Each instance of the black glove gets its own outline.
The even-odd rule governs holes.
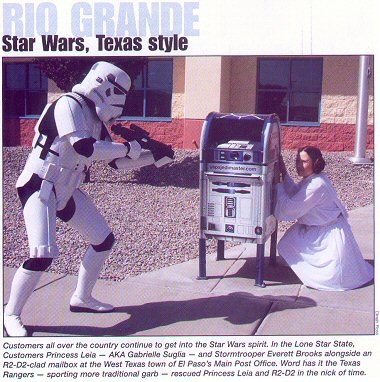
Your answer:
[[[156,162],[157,161],[165,157],[172,159],[174,159],[174,152],[171,146],[155,140],[148,137],[150,133],[145,130],[134,124],[131,124],[129,128],[125,128],[119,123],[111,126],[111,131],[115,134],[130,142],[134,140],[138,142],[141,146],[141,148],[151,151]]]
[[[135,140],[139,142],[142,148],[148,148],[146,147],[145,147],[149,139],[149,132],[148,132],[134,124],[131,124],[130,128],[123,127],[120,123],[111,126],[111,130],[114,134],[119,136],[129,142]]]

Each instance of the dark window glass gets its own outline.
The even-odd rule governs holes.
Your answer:
[[[322,66],[323,62],[321,58],[289,58],[270,59],[266,58],[259,60],[257,100],[257,113],[277,113],[282,122],[296,122],[315,123],[319,122],[319,116],[322,85]]]
[[[173,83],[173,63],[172,59],[168,60],[153,59],[152,58],[133,82],[133,86],[134,90],[129,93],[127,97],[126,105],[123,112],[123,116],[137,118],[170,118],[171,114],[172,89]]]
[[[7,116],[21,116],[25,115],[25,106],[22,100],[24,100],[24,91],[20,90],[7,90],[9,91],[4,91],[3,106],[4,115]]]
[[[144,91],[142,90],[136,90],[136,89],[129,93],[128,93],[123,113],[123,116],[131,116],[142,117],[145,115],[143,114],[144,108]]]
[[[293,92],[291,96],[290,106],[289,113],[289,120],[294,121],[298,121],[313,122],[318,121],[319,117],[319,109],[320,95],[313,93],[297,93]]]
[[[26,88],[27,68],[25,64],[20,64],[14,63],[16,64],[12,64],[6,65],[6,88],[14,90],[17,89],[24,89]]]
[[[30,64],[29,67],[29,89],[47,89],[47,78],[41,71],[37,65],[34,65]]]
[[[159,89],[172,90],[172,61],[151,61],[148,65],[147,87],[151,89]]]
[[[170,117],[171,103],[171,92],[167,92],[160,90],[148,90],[146,94],[146,117]]]
[[[268,114],[275,113],[279,115],[281,121],[286,120],[287,106],[287,91],[272,91],[270,92],[261,92],[258,101],[258,113],[264,114]]]
[[[30,92],[29,93],[29,97],[27,97],[26,102],[26,114],[29,115],[40,115],[46,105],[47,101],[47,97],[46,92],[42,91],[32,91]]]
[[[289,81],[289,69],[287,60],[274,60],[264,59],[259,62],[261,63],[260,67],[259,86],[260,89],[287,89]]]
[[[291,63],[291,86],[294,91],[307,91],[320,92],[321,89],[322,71],[321,59],[293,59]]]
[[[3,65],[3,110],[5,116],[20,117],[30,115],[40,115],[42,112],[47,102],[47,85],[48,81],[46,76],[41,71],[37,65],[29,63],[7,63]]]

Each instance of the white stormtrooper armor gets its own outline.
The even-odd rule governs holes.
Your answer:
[[[129,76],[122,70],[107,62],[98,62],[93,66],[88,74],[82,82],[74,86],[72,91],[81,94],[85,96],[94,102],[97,114],[100,120],[106,124],[110,124],[121,115],[125,102],[125,97],[131,86],[131,81]]]
[[[137,141],[122,143],[112,142],[105,125],[110,124],[121,115],[131,83],[129,76],[122,70],[107,62],[98,62],[93,66],[83,82],[73,87],[73,92],[62,95],[56,102],[47,105],[36,126],[32,150],[16,185],[22,203],[30,250],[30,257],[17,271],[13,281],[9,301],[4,312],[4,324],[9,336],[26,336],[27,332],[20,319],[21,310],[36,286],[43,271],[49,267],[53,258],[58,256],[58,248],[56,243],[55,220],[57,216],[79,231],[91,244],[84,257],[79,271],[77,288],[70,302],[70,310],[77,312],[106,312],[114,309],[111,305],[99,302],[91,296],[92,289],[114,242],[114,237],[107,223],[88,197],[79,187],[85,176],[85,172],[93,160],[119,161],[117,168],[139,167],[154,163],[153,155],[148,151],[144,151],[140,161],[141,147]]]

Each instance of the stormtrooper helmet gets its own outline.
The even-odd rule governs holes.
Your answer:
[[[131,80],[127,73],[114,65],[107,62],[101,61],[94,64],[89,72],[81,83],[74,86],[72,91],[83,95],[87,97],[94,102],[97,115],[101,121],[108,125],[113,123],[116,118],[120,117],[126,100],[126,96],[131,86]]]

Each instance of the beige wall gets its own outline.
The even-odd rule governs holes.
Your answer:
[[[256,89],[257,67],[257,58],[252,56],[242,56],[238,57],[231,57],[230,94],[231,98],[230,103],[230,112],[241,113],[255,113],[256,101]]]
[[[14,62],[31,62],[32,60],[31,58],[19,57],[4,57],[3,60],[3,62],[9,63]]]
[[[245,113],[255,113],[256,99],[257,56],[240,56],[224,57],[217,56],[213,57],[174,57],[172,113],[173,119],[204,119],[210,111]],[[321,110],[321,123],[333,123],[356,124],[359,60],[359,56],[323,56],[323,76]],[[374,103],[373,73],[369,82],[369,116],[368,123],[373,125]],[[53,101],[61,92],[52,81],[49,81],[48,100]],[[4,62],[31,61],[27,58],[16,59],[5,58]],[[373,72],[373,57],[371,57],[370,64]]]
[[[333,123],[356,124],[358,83],[359,56],[325,56],[323,59],[323,75],[321,109],[321,123]],[[232,57],[230,65],[230,112],[243,113],[256,113],[256,107],[257,56],[240,56],[238,57]],[[374,89],[372,76],[369,82],[369,102],[368,123],[373,125],[373,118],[374,104],[373,99]],[[373,72],[373,60],[371,57],[370,63]]]
[[[218,56],[219,57],[186,57],[185,99],[185,118],[190,119],[204,119],[211,111],[220,111],[222,103],[221,90],[222,83],[223,61],[222,57]],[[223,105],[227,102],[224,100]]]
[[[222,112],[255,113],[256,93],[256,84],[257,62],[257,58],[252,56],[246,57],[241,57],[187,57],[185,65],[186,80],[185,81],[185,117],[191,119],[204,119],[210,111]]]
[[[359,62],[359,56],[325,56],[323,62],[323,80],[322,89],[321,112],[321,123],[332,123],[355,124],[356,122],[358,86]],[[369,81],[369,100],[368,123],[373,125],[373,96],[374,92],[373,81],[373,75]],[[373,61],[371,58],[370,64],[373,69]]]
[[[222,57],[221,74],[221,84],[220,88],[221,98],[220,108],[219,112],[226,113],[230,112],[230,108],[231,96],[230,92],[231,72],[231,58],[229,57]]]
[[[184,118],[185,88],[185,79],[186,59],[183,57],[173,58],[173,83],[172,106],[172,119],[179,118]]]

